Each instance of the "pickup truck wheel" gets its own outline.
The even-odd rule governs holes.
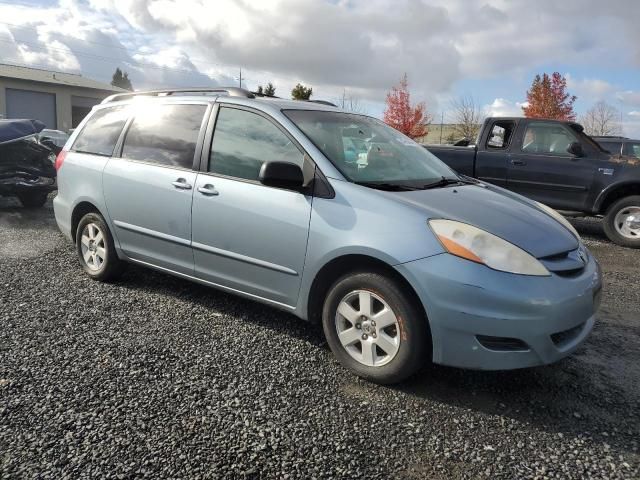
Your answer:
[[[376,383],[387,384],[397,383],[409,377],[424,365],[431,348],[428,323],[421,308],[416,305],[412,296],[406,294],[402,285],[387,275],[371,272],[357,272],[341,277],[331,288],[325,300],[323,311],[323,329],[328,343],[333,353],[346,368],[365,379]]]
[[[84,270],[92,279],[105,282],[115,280],[122,272],[124,268],[124,263],[119,259],[115,250],[113,239],[107,226],[102,216],[97,213],[88,213],[80,220],[76,232],[76,247],[80,263]]]
[[[617,201],[609,207],[605,216],[603,224],[604,230],[608,238],[616,244],[633,248],[640,248],[640,196],[628,196]]]
[[[39,192],[35,193],[21,193],[17,195],[22,205],[26,208],[35,208],[42,207],[46,203],[48,196],[48,192]]]

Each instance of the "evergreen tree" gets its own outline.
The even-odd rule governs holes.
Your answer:
[[[112,77],[111,85],[122,88],[128,90],[133,91],[133,87],[131,82],[128,76],[128,73],[122,71],[117,67]]]
[[[292,89],[291,95],[294,100],[309,100],[312,94],[312,87],[306,87],[299,83]]]
[[[264,95],[269,97],[273,97],[275,96],[275,92],[276,90],[274,85],[273,85],[270,81],[264,89]]]

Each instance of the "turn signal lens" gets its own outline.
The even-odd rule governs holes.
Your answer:
[[[483,264],[493,269],[516,274],[540,276],[547,276],[551,274],[537,259],[518,247],[492,234],[471,225],[456,221],[441,219],[429,220],[429,225],[447,252],[451,254],[474,262]]]

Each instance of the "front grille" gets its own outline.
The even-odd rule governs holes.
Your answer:
[[[483,335],[476,335],[476,338],[481,345],[490,350],[499,351],[525,351],[529,350],[529,346],[521,340],[515,338],[487,336]]]
[[[585,324],[583,323],[569,329],[559,332],[555,333],[550,336],[553,342],[557,346],[562,346],[567,344],[574,340],[581,332]]]
[[[583,250],[577,249],[575,250],[563,252],[545,257],[539,258],[539,261],[551,272],[560,276],[567,277],[575,276],[581,273],[584,269],[588,260],[587,253]]]

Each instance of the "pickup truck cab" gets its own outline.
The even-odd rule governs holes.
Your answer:
[[[603,227],[609,239],[621,245],[640,249],[640,158],[621,152],[611,153],[583,132],[583,127],[577,123],[564,121],[513,117],[493,117],[485,120],[476,145],[458,147],[454,146],[427,145],[427,149],[459,173],[497,185],[565,212],[584,215],[604,217]]]

